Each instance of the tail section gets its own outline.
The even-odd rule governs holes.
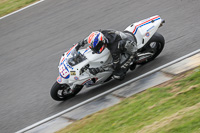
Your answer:
[[[128,31],[134,34],[137,40],[137,47],[140,48],[144,46],[157,30],[162,22],[161,18],[159,18],[161,17],[157,15],[140,21],[132,24],[125,29],[125,31]]]

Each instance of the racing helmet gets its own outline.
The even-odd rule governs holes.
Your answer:
[[[96,32],[93,32],[88,36],[87,41],[89,45],[89,47],[94,53],[98,53],[98,54],[102,53],[102,52],[105,48],[106,39],[104,35],[100,32],[98,31],[94,31]]]

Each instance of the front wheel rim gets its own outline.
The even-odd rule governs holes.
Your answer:
[[[61,87],[62,88],[58,90],[57,95],[59,98],[65,98],[66,96],[71,94],[70,91],[70,87],[66,85],[62,85]]]

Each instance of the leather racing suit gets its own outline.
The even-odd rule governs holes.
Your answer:
[[[124,32],[112,30],[101,30],[100,32],[105,36],[106,40],[106,46],[110,52],[112,56],[113,60],[113,64],[114,72],[113,71],[114,78],[121,80],[125,75],[129,67],[129,65],[134,58],[134,55],[137,50],[136,44],[137,44],[136,40],[133,34],[128,32]],[[131,55],[129,59],[124,64],[120,64],[120,57],[121,53],[123,53],[126,52],[130,54]],[[87,41],[87,38],[84,39],[84,40],[77,44],[79,45],[76,46],[76,50],[85,45]],[[93,70],[97,72],[95,73],[94,71],[93,74],[94,74],[104,71],[103,69],[96,68],[96,71],[94,68]]]

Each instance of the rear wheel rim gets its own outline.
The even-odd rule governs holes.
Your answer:
[[[149,45],[149,49],[150,47],[149,52],[150,52],[154,55],[153,56],[157,53],[160,43],[158,42],[151,42]]]
[[[147,57],[145,61],[142,61],[142,63],[146,63],[152,60],[158,55],[159,55],[159,52],[162,47],[162,43],[155,41],[153,41],[149,43],[146,47],[146,50],[142,53],[149,53],[153,54],[148,56],[150,57]]]

